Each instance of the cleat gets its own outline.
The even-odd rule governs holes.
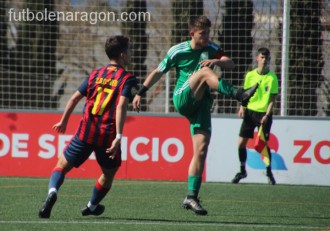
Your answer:
[[[237,97],[238,101],[240,101],[242,105],[243,106],[247,106],[248,103],[251,97],[253,96],[257,89],[259,85],[260,84],[256,84],[252,87],[250,88],[243,90],[245,89],[239,89],[237,93]]]
[[[52,208],[55,203],[57,199],[57,193],[55,192],[51,192],[47,197],[44,203],[40,209],[39,212],[39,218],[49,218],[51,213]]]
[[[240,172],[236,174],[232,181],[232,183],[236,184],[239,183],[240,180],[247,177],[247,172]]]
[[[275,179],[272,173],[273,172],[268,172],[267,175],[268,179],[268,183],[272,185],[275,185],[276,183]]]
[[[207,215],[207,210],[204,209],[201,205],[199,199],[195,198],[197,197],[190,196],[186,196],[184,200],[182,206],[184,208],[188,210],[190,209],[198,215]]]
[[[98,204],[96,208],[92,211],[88,206],[85,206],[82,210],[81,208],[81,212],[82,216],[86,216],[91,215],[97,216],[101,215],[104,211],[105,210],[105,206],[100,204]]]

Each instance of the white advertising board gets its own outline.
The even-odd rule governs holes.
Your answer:
[[[269,143],[272,154],[272,164],[273,174],[278,184],[320,185],[330,186],[330,120],[309,120],[274,118]],[[242,120],[238,118],[212,118],[212,136],[206,164],[206,181],[211,182],[230,182],[234,176],[240,169],[237,144],[238,140],[238,135]],[[249,140],[248,147],[247,169],[248,175],[241,183],[268,183],[265,167],[260,154],[253,149],[253,140]]]

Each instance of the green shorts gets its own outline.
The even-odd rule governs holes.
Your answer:
[[[205,91],[203,98],[198,102],[193,95],[189,86],[188,81],[181,86],[177,86],[174,91],[173,98],[173,102],[177,112],[184,116],[189,120],[190,124],[190,130],[192,135],[196,134],[195,133],[195,128],[198,128],[207,133],[211,135],[211,113],[210,111],[213,103],[213,99],[211,96],[210,91]]]

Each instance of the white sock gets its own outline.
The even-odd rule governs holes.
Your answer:
[[[53,192],[55,192],[57,195],[57,191],[56,188],[50,188],[48,192],[48,195]]]
[[[89,201],[87,205],[88,208],[92,211],[94,211],[96,209],[97,205],[92,205],[90,201]]]

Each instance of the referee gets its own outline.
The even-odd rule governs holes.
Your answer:
[[[258,67],[247,73],[244,82],[244,89],[249,88],[259,82],[259,86],[253,97],[251,97],[247,105],[241,105],[238,113],[239,117],[243,118],[239,134],[238,145],[238,153],[240,164],[240,171],[235,176],[232,181],[232,183],[239,183],[240,180],[247,177],[246,165],[247,155],[246,145],[249,139],[253,138],[255,128],[258,127],[263,126],[265,138],[268,142],[272,123],[273,108],[277,95],[279,91],[277,74],[269,70],[269,63],[271,58],[270,51],[266,48],[260,48],[257,53],[256,59]],[[271,170],[271,153],[268,144],[266,143],[269,155],[270,162],[269,166],[266,166],[266,175],[267,175],[269,184],[273,185],[277,184]]]

